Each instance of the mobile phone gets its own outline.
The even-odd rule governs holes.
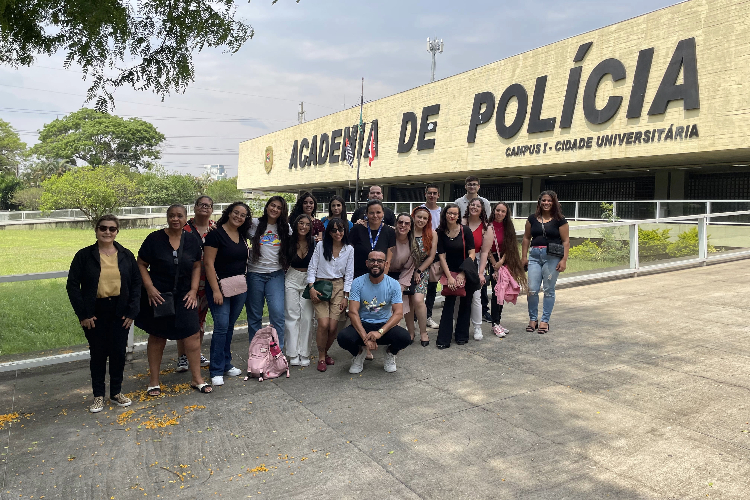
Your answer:
[[[528,264],[525,264],[524,267],[524,271],[527,272],[528,272]]]

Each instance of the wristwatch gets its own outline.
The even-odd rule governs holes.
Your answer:
[[[380,336],[382,337],[384,333],[384,332],[383,328],[381,328],[377,330]]]

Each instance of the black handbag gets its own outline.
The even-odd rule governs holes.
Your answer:
[[[179,275],[179,263],[181,260],[183,255],[185,232],[182,232],[180,242],[177,258],[175,262],[176,269],[175,278],[173,289],[171,292],[164,292],[160,294],[163,300],[162,304],[153,305],[154,318],[168,317],[176,315],[175,300]]]
[[[564,246],[559,243],[551,242],[547,240],[546,231],[544,226],[544,222],[541,222],[544,237],[547,242],[547,255],[562,258],[564,258]]]
[[[411,281],[409,287],[402,291],[403,295],[410,296],[415,294],[417,284],[414,278],[414,272],[411,276]],[[395,271],[397,272],[392,272],[388,273],[388,276],[394,279],[398,282],[400,275],[400,271]]]

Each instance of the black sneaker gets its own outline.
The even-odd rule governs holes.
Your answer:
[[[491,314],[489,312],[485,312],[483,316],[483,321],[491,324],[493,323]]]

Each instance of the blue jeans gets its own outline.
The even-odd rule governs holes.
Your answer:
[[[557,264],[561,261],[561,258],[553,256],[548,256],[546,248],[531,248],[529,253],[528,274],[529,291],[527,297],[528,309],[530,321],[537,321],[538,317],[538,308],[540,287],[543,282],[544,295],[541,322],[549,323],[551,314],[555,303],[555,286],[559,273],[556,269]]]
[[[285,274],[282,269],[271,273],[259,273],[251,272],[247,273],[248,290],[246,304],[249,340],[251,341],[257,331],[262,327],[262,320],[264,301],[267,303],[270,323],[277,331],[281,350],[284,350],[285,306]]]
[[[214,323],[210,347],[210,377],[221,376],[233,367],[231,360],[231,345],[235,323],[240,314],[245,303],[246,293],[224,298],[222,305],[216,305],[213,300],[213,293],[211,287],[206,286],[206,295]]]

